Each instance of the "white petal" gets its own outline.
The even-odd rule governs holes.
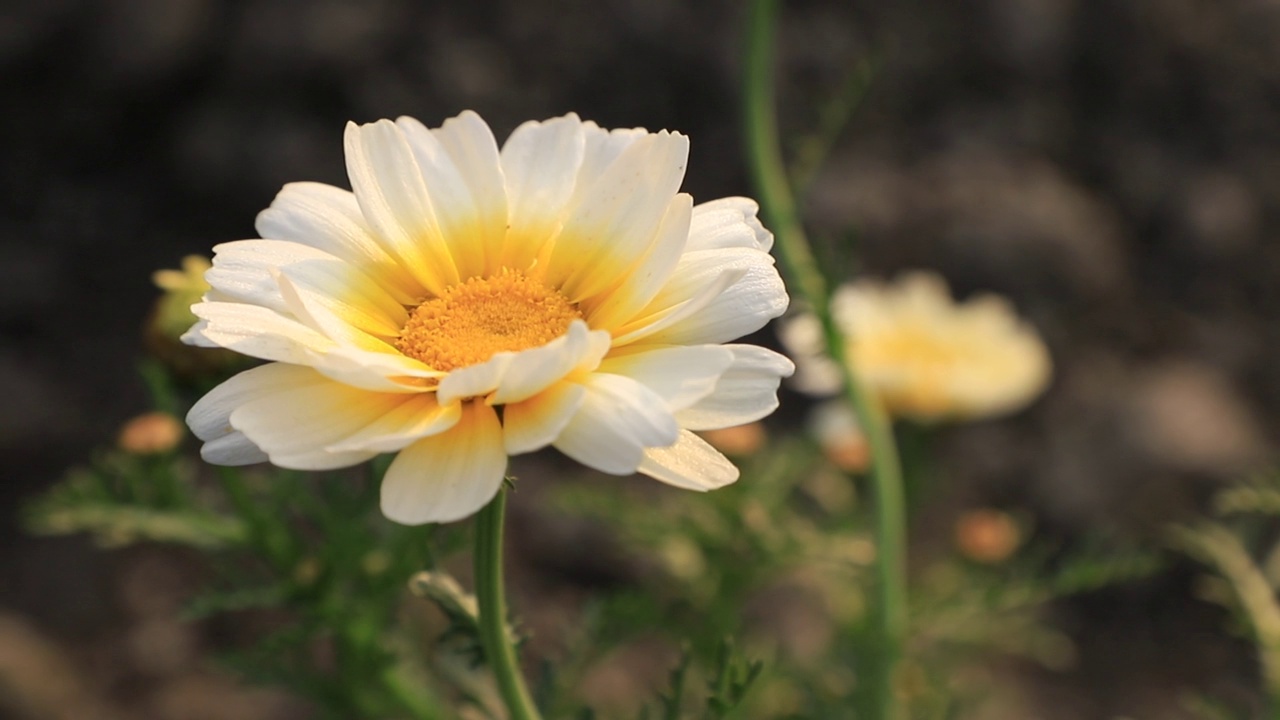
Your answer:
[[[560,383],[526,400],[504,406],[503,415],[504,441],[506,452],[510,455],[532,452],[547,446],[555,440],[581,406],[587,392],[583,386],[571,383]]]
[[[680,488],[697,491],[709,491],[735,482],[739,476],[739,470],[723,455],[690,431],[682,430],[678,441],[673,446],[647,449],[638,468],[639,472],[665,483]]]
[[[243,354],[262,359],[303,365],[312,364],[317,355],[335,346],[333,341],[294,319],[287,318],[268,308],[240,303],[204,302],[193,305],[191,309],[196,316],[206,321],[200,328],[199,335],[205,341]]]
[[[239,466],[267,462],[269,457],[240,432],[234,432],[205,442],[200,451],[201,458],[208,463],[223,466]]]
[[[745,270],[744,275],[697,312],[648,336],[648,342],[675,344],[721,343],[733,340],[760,329],[771,319],[784,314],[789,302],[786,290],[770,256],[760,251],[742,249],[733,250],[705,251],[724,257],[704,263],[694,259],[678,267],[669,284],[655,300],[655,304],[663,303],[665,292],[686,283],[705,283],[727,267]],[[701,251],[685,255],[702,255]]]
[[[266,308],[239,303],[206,303],[194,304],[192,311],[203,320],[184,335],[184,341],[205,346],[224,347],[253,357],[311,367],[329,377],[352,386],[377,392],[400,393],[419,393],[433,388],[443,373],[431,370],[419,361],[399,354],[384,343],[366,335],[365,343],[373,350],[340,345],[311,327]],[[358,333],[348,328],[350,339],[354,341]],[[329,325],[340,326],[338,321],[329,319]],[[324,309],[311,308],[320,316]]]
[[[732,365],[720,376],[713,392],[686,409],[677,412],[676,416],[681,426],[693,430],[716,429],[744,424],[767,416],[778,406],[777,393],[781,378],[791,375],[795,367],[789,359],[779,353],[753,345],[735,345],[719,346],[733,353]]]
[[[402,304],[411,305],[422,298],[426,292],[421,285],[383,249],[373,236],[353,192],[321,183],[299,182],[285,185],[268,208],[258,215],[255,228],[263,238],[288,240],[311,246],[344,260],[374,277]]]
[[[204,332],[208,326],[208,321],[199,318],[187,331],[180,336],[180,341],[185,344],[200,347],[220,347],[217,343],[205,336]]]
[[[378,453],[372,450],[333,451],[327,449],[352,436],[413,397],[400,394],[373,393],[336,382],[307,369],[301,369],[309,374],[308,382],[287,387],[269,387],[236,408],[230,415],[230,424],[266,453],[274,465],[295,469],[312,470],[346,467],[366,460]]]
[[[721,375],[733,363],[734,355],[729,349],[716,345],[678,346],[644,350],[606,358],[600,365],[598,372],[625,376],[639,382],[662,397],[668,410],[675,412],[690,406],[713,392]]]
[[[379,285],[362,272],[345,262],[335,258],[325,259],[319,258],[295,262],[281,267],[279,272],[286,277],[301,296],[308,298],[308,303],[322,307],[356,329],[384,339],[396,338],[408,319],[407,310]]]
[[[412,525],[434,522],[450,522],[473,514],[490,501],[501,486],[507,463],[502,443],[502,429],[494,410],[480,402],[465,403],[459,422],[449,431],[422,439],[402,450],[389,467],[381,485],[381,507],[385,516],[396,522]]]
[[[493,395],[488,400],[490,405],[521,401],[534,395],[576,370],[593,370],[609,348],[609,334],[603,331],[589,331],[585,322],[574,320],[565,334],[541,347],[515,352],[499,352],[483,363],[454,370],[440,382],[439,390],[440,402],[447,404],[465,398]]]
[[[728,197],[700,204],[694,207],[689,240],[688,251],[706,250],[737,247],[754,249],[768,252],[773,244],[773,234],[763,227],[757,217],[758,205],[754,200],[742,197]]]
[[[369,352],[389,354],[398,354],[397,350],[385,340],[370,334],[355,324],[362,321],[367,324],[372,313],[368,312],[368,302],[344,303],[323,291],[316,289],[314,279],[310,287],[296,283],[286,269],[273,272],[275,279],[289,311],[301,321],[342,346],[355,347]]]
[[[407,117],[399,117],[395,123],[405,135],[420,169],[444,240],[457,267],[458,276],[463,279],[487,274],[491,262],[496,264],[505,236],[508,216],[497,145],[487,125],[473,111],[449,120],[439,130],[429,130],[417,120]]]
[[[345,137],[347,167],[353,190],[365,218],[384,248],[430,293],[438,295],[459,280],[457,269],[441,234],[424,179],[408,142],[399,128],[388,119],[366,125],[348,124]]]
[[[434,389],[444,373],[431,370],[422,362],[402,355],[367,351],[352,347],[335,347],[323,353],[312,356],[307,363],[328,377],[352,386],[376,392],[401,393],[419,393]]]
[[[725,290],[743,277],[747,271],[740,268],[727,268],[710,279],[700,287],[692,288],[693,292],[690,296],[667,306],[654,302],[634,320],[616,331],[613,341],[614,347],[620,347],[643,339],[696,314],[720,296]]]
[[[437,393],[441,402],[445,404],[455,403],[462,400],[487,396],[496,389],[518,353],[506,352],[494,353],[490,359],[482,363],[450,371],[440,382]]]
[[[583,125],[576,115],[571,114],[543,122],[525,122],[513,132],[501,149],[500,158],[504,176],[508,206],[510,229],[502,255],[503,262],[510,268],[526,270],[536,257],[539,249],[558,230],[567,204],[572,196],[584,151]]]
[[[577,180],[577,190],[579,194],[597,178],[635,141],[650,134],[643,128],[624,128],[608,130],[601,128],[594,122],[589,120],[582,123],[584,142],[584,152]]]
[[[305,260],[324,259],[337,260],[326,252],[300,243],[276,240],[243,240],[219,244],[214,247],[213,267],[206,271],[205,278],[224,300],[259,305],[283,313],[289,313],[281,295],[272,271],[286,265]]]
[[[197,438],[208,441],[234,433],[229,421],[230,414],[240,406],[251,400],[278,389],[307,386],[315,382],[316,373],[308,368],[280,363],[272,363],[243,371],[217,386],[194,404],[186,416],[187,423]]]
[[[612,330],[621,326],[649,303],[669,279],[685,250],[689,235],[692,197],[680,192],[670,204],[653,240],[650,252],[625,278],[619,287],[604,294],[599,301],[593,301],[583,304],[584,313],[593,327]]]
[[[359,450],[369,450],[382,453],[397,451],[419,439],[446,431],[456,425],[461,415],[461,406],[457,404],[444,406],[439,404],[434,394],[425,393],[410,398],[357,432],[327,448],[331,452]]]
[[[523,351],[507,370],[496,390],[492,399],[493,404],[514,403],[530,398],[574,371],[591,371],[597,367],[610,346],[609,333],[600,330],[589,331],[585,322],[574,320],[565,335],[540,348]]]
[[[547,282],[556,287],[573,302],[578,302],[611,288],[623,280],[649,252],[656,233],[683,179],[688,153],[688,138],[664,131],[636,139],[597,177],[581,177],[581,188],[551,251],[545,270]]]
[[[618,375],[594,374],[584,380],[586,392],[582,405],[552,445],[578,462],[606,473],[624,475],[633,473],[641,461],[646,447],[670,445],[677,440],[679,429],[673,417],[665,408],[661,397],[636,381]]]

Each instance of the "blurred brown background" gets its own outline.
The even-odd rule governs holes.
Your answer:
[[[878,57],[879,71],[863,106],[841,139],[809,196],[809,222],[819,236],[840,239],[857,228],[863,271],[937,268],[962,295],[983,289],[1004,293],[1043,331],[1055,357],[1057,376],[1048,396],[1017,418],[942,433],[945,508],[992,504],[1030,507],[1041,534],[1070,538],[1101,526],[1134,537],[1153,537],[1161,524],[1194,511],[1210,489],[1274,458],[1280,421],[1280,63],[1280,3],[1273,0],[937,0],[929,2],[786,2],[781,37],[782,126],[793,135],[814,126],[818,106],[860,59]],[[14,517],[19,504],[83,460],[146,402],[135,369],[141,353],[140,328],[155,293],[148,276],[220,241],[253,236],[253,219],[284,182],[307,179],[343,185],[342,124],[408,113],[433,125],[467,107],[480,111],[501,138],[521,121],[574,111],[603,125],[678,129],[693,138],[686,187],[698,200],[749,192],[742,159],[738,106],[743,7],[736,1],[614,0],[424,2],[320,0],[11,0],[0,5],[0,129],[0,602],[0,678],[69,676],[58,696],[112,697],[121,718],[189,718],[231,710],[166,698],[155,668],[133,668],[128,644],[149,608],[185,582],[182,571],[143,552],[103,555],[81,541],[24,538]],[[1147,583],[1064,604],[1059,617],[1082,644],[1078,671],[1028,680],[1045,718],[1174,717],[1169,693],[1183,687],[1247,696],[1254,670],[1243,646],[1222,638],[1218,611],[1192,598],[1189,569],[1176,569]],[[191,692],[248,700],[232,717],[285,717],[290,701],[201,676]]]

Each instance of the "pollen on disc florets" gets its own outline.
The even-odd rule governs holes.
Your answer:
[[[441,296],[424,301],[411,314],[396,343],[396,348],[405,355],[419,360],[436,370],[447,371],[485,362],[498,352],[513,352],[541,346],[565,334],[572,320],[583,318],[581,312],[560,293],[521,272],[505,269],[489,277],[473,277],[446,290]]]

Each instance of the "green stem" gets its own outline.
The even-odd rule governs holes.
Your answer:
[[[477,516],[475,531],[474,571],[481,640],[486,658],[493,672],[499,691],[510,714],[511,720],[540,720],[540,716],[525,684],[507,630],[502,563],[503,529],[507,489],[503,488]]]
[[[777,16],[777,0],[751,0],[745,68],[744,117],[749,162],[764,214],[777,237],[779,256],[795,290],[812,307],[821,324],[828,350],[844,374],[844,395],[854,409],[871,445],[872,461],[871,475],[876,503],[878,601],[877,614],[879,635],[875,695],[875,706],[879,720],[899,720],[906,716],[895,687],[907,631],[906,544],[905,504],[901,468],[891,426],[882,407],[852,371],[842,333],[830,311],[828,284],[818,267],[802,225],[781,152],[777,128],[774,87],[774,32]]]

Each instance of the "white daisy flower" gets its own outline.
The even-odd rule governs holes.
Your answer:
[[[1050,354],[1034,328],[1020,319],[1006,299],[988,293],[959,304],[953,300],[945,280],[935,273],[911,272],[888,285],[869,279],[840,286],[831,298],[831,310],[836,323],[843,331],[849,363],[892,415],[926,421],[997,416],[1020,410],[1042,393],[1052,377]],[[840,368],[823,351],[822,331],[816,317],[802,313],[782,325],[780,337],[800,362],[795,384],[803,391],[821,395],[838,392],[842,384]]]
[[[473,514],[497,494],[510,456],[551,446],[589,467],[618,476],[640,472],[677,487],[707,491],[735,481],[738,471],[692,431],[741,425],[769,414],[777,405],[777,384],[794,369],[785,356],[753,345],[723,344],[760,328],[787,308],[788,297],[768,252],[773,242],[749,198],[728,198],[698,205],[678,190],[684,176],[689,140],[678,133],[604,129],[571,115],[520,125],[500,149],[481,117],[466,111],[433,130],[408,117],[346,127],[346,161],[353,192],[315,182],[288,184],[256,222],[261,238],[220,244],[207,279],[213,289],[192,310],[201,319],[184,338],[192,344],[223,347],[272,362],[232,377],[198,402],[187,417],[208,461],[229,466],[265,461],[287,468],[318,470],[354,465],[381,453],[398,453],[382,482],[382,509],[389,519],[408,524],[451,521]]]

